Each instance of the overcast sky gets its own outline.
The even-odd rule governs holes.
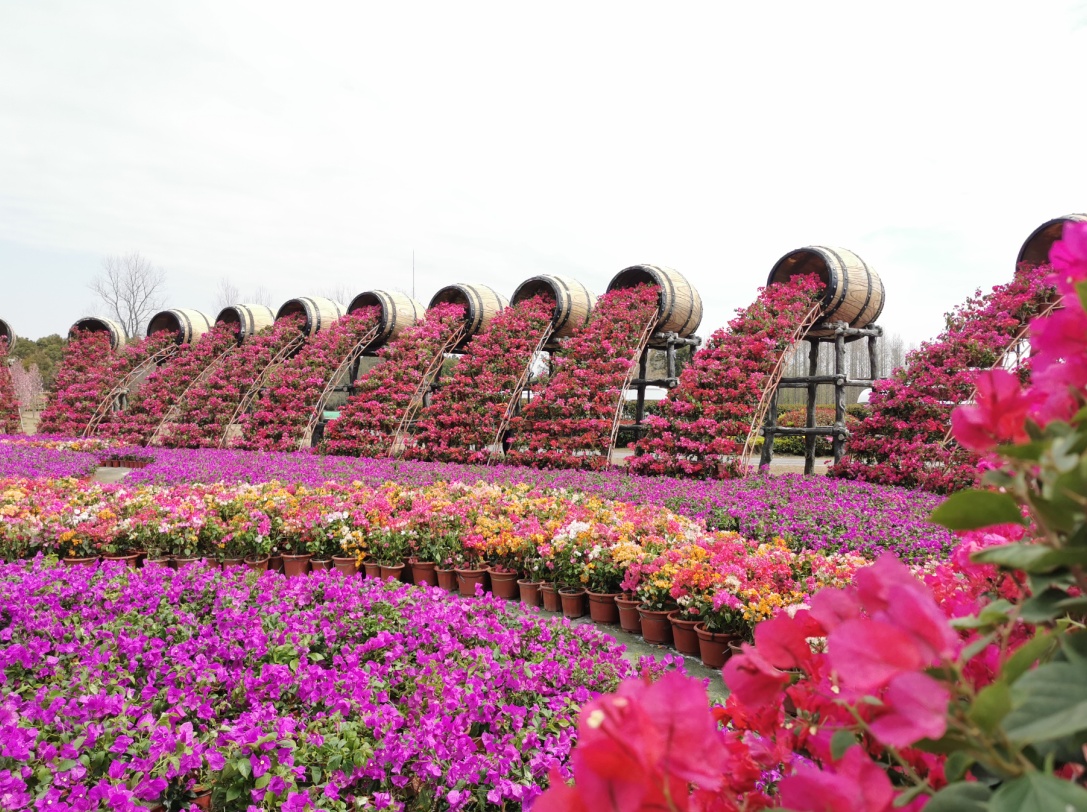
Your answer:
[[[0,315],[26,337],[65,331],[77,317],[98,309],[87,287],[105,255],[139,251],[168,271],[168,306],[214,310],[216,284],[226,277],[244,293],[264,285],[276,303],[330,289],[410,288],[415,251],[415,294],[424,303],[445,283],[480,281],[509,296],[520,281],[539,273],[570,274],[600,294],[618,270],[641,261],[673,266],[697,286],[705,301],[704,337],[751,300],[779,256],[810,243],[851,248],[879,271],[887,288],[884,328],[916,343],[940,332],[943,314],[974,290],[1010,280],[1018,247],[1036,226],[1053,217],[1087,210],[1086,109],[1087,4],[1058,1],[950,2],[481,3],[63,2],[6,0],[0,10]]]

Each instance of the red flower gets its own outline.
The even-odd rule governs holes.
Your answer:
[[[894,747],[903,747],[913,744],[923,738],[938,739],[945,733],[947,726],[947,714],[950,692],[945,686],[925,674],[912,672],[898,675],[891,680],[882,698],[884,705],[870,722],[871,731],[881,743]]]
[[[978,374],[976,381],[977,392],[975,405],[958,407],[952,414],[952,427],[955,438],[966,447],[979,452],[989,451],[1001,443],[1022,442],[1028,439],[1026,431],[1026,418],[1036,402],[1034,396],[1023,392],[1017,377],[1002,369],[993,369]]]
[[[723,678],[730,691],[741,703],[756,708],[760,708],[781,702],[783,689],[790,679],[788,675],[769,662],[756,647],[743,643],[741,654],[732,656],[725,664],[723,671]]]
[[[848,749],[833,771],[826,771],[804,764],[798,767],[795,774],[782,779],[779,798],[781,806],[797,812],[887,812],[891,809],[895,794],[889,779],[882,769],[870,760],[859,747]]]

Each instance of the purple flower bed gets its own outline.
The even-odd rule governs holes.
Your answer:
[[[327,573],[292,579],[237,570],[218,572],[196,567],[131,571],[119,567],[57,569],[38,562],[0,565],[0,809],[142,810],[155,804],[184,809],[200,786],[211,787],[214,809],[262,808],[347,810],[359,808],[476,810],[510,808],[537,796],[552,764],[566,764],[579,706],[633,672],[612,639],[592,629],[511,613],[496,599],[460,600],[440,591]]]
[[[313,485],[328,481],[360,481],[373,486],[391,480],[410,486],[430,484],[437,481],[486,482],[509,485],[524,483],[543,488],[567,488],[617,500],[668,507],[676,513],[705,520],[710,528],[733,529],[748,537],[758,539],[781,536],[798,548],[831,551],[841,549],[873,555],[888,549],[909,560],[941,555],[955,546],[954,536],[926,519],[944,497],[914,490],[792,474],[721,481],[702,481],[629,475],[619,471],[593,472],[506,466],[492,467],[329,456],[305,453],[267,454],[233,451],[154,450],[155,463],[129,475],[128,482],[184,483],[189,482],[260,482],[273,480]]]
[[[28,444],[25,437],[0,435],[0,476],[7,477],[54,478],[87,476],[98,466],[100,454],[95,452],[78,452],[67,449]]]

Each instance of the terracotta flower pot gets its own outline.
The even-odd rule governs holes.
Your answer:
[[[106,555],[102,556],[102,562],[123,562],[131,569],[136,569],[139,557],[139,553],[132,553],[134,554],[111,556],[113,555]]]
[[[575,619],[581,617],[585,614],[586,592],[584,589],[561,589],[559,592],[563,616],[569,619]]]
[[[733,653],[732,646],[739,642],[739,638],[733,635],[711,632],[707,630],[705,624],[700,622],[696,624],[695,629],[698,640],[702,662],[706,667],[720,669]]]
[[[541,582],[533,581],[526,579],[521,579],[517,581],[519,589],[520,600],[524,605],[537,607],[540,606],[541,598],[540,590]]]
[[[174,556],[172,559],[174,567],[179,570],[185,567],[199,562],[201,559],[194,557],[180,557]]]
[[[332,563],[331,559],[311,559],[310,563],[311,571],[328,571],[332,569]]]
[[[633,634],[642,635],[641,619],[638,610],[638,601],[622,597],[618,597],[615,601],[617,607],[620,625],[623,630]]]
[[[668,616],[672,625],[674,647],[682,654],[693,656],[698,656],[700,652],[697,634],[695,632],[695,626],[699,621],[695,619],[685,619],[680,610],[673,610]]]
[[[235,568],[243,566],[243,558],[224,558],[221,562],[223,569]]]
[[[549,583],[543,583],[540,587],[540,592],[542,600],[544,611],[557,612],[561,611],[561,604],[556,585]]]
[[[419,585],[438,586],[438,579],[435,562],[422,562],[416,561],[411,564],[412,577],[414,584]]]
[[[268,570],[275,572],[283,572],[283,559],[282,555],[273,555],[269,557]]]
[[[455,569],[445,569],[436,567],[435,571],[440,588],[450,592],[457,592],[458,588],[457,577]]]
[[[474,569],[456,568],[455,570],[457,577],[459,593],[462,597],[472,597],[476,594],[475,589],[476,584],[481,585],[486,592],[486,585],[487,571],[484,569]]]
[[[205,557],[199,559],[202,565],[209,569],[222,570],[222,563],[217,559]]]
[[[264,556],[262,557],[245,557],[244,562],[245,566],[252,570],[262,573],[267,571],[269,567],[269,557]]]
[[[596,623],[613,625],[619,623],[619,611],[616,602],[619,593],[595,593],[588,590],[589,611],[591,619]]]
[[[166,557],[160,558],[150,558],[150,557],[143,560],[143,568],[169,568],[170,564],[170,558]]]
[[[62,561],[64,565],[69,567],[78,566],[96,566],[98,562],[98,558],[96,557],[75,557],[63,558]]]
[[[376,562],[366,561],[364,564],[365,577],[375,579],[381,577],[380,570],[380,565]]]
[[[379,564],[380,578],[391,580],[395,580],[399,581],[403,573],[405,566],[404,564],[397,564],[393,565]]]
[[[309,571],[312,554],[282,554],[284,573],[287,578],[305,575]]]
[[[668,616],[670,612],[662,610],[650,610],[639,606],[638,610],[640,618],[643,637],[647,643],[662,645],[671,645],[673,641],[671,621]]]
[[[335,569],[346,577],[357,575],[358,569],[356,559],[352,556],[334,556],[332,560]]]
[[[488,570],[490,578],[492,592],[497,596],[507,600],[514,600],[519,597],[518,578],[518,573],[505,571],[496,571],[493,567]]]

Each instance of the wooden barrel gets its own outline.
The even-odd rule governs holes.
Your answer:
[[[552,319],[554,328],[553,335],[558,338],[572,335],[574,331],[586,323],[595,306],[596,298],[583,284],[568,277],[558,275],[542,274],[530,278],[521,283],[514,292],[511,298],[512,305],[542,294],[555,303]]]
[[[472,337],[482,331],[489,323],[492,318],[508,306],[508,301],[490,287],[479,284],[461,284],[448,285],[440,290],[431,298],[428,308],[443,303],[461,304],[466,307],[465,321],[467,328],[465,336],[456,349],[462,349]]]
[[[110,338],[110,346],[113,351],[118,351],[124,347],[127,339],[124,328],[118,323],[110,319],[102,317],[85,317],[80,319],[71,326],[68,335],[69,340],[73,337],[74,331],[79,330],[85,332],[100,332],[107,333]]]
[[[276,320],[292,315],[301,314],[304,318],[303,328],[304,335],[311,336],[330,325],[347,312],[345,308],[341,303],[324,297],[298,297],[285,302],[276,313]]]
[[[655,332],[674,332],[685,338],[693,334],[700,324],[703,313],[702,300],[696,289],[676,270],[661,266],[643,264],[629,267],[619,272],[608,285],[608,291],[634,287],[640,284],[651,284],[658,288],[658,303],[660,318],[655,328]]]
[[[881,279],[876,271],[868,266],[858,255],[846,249],[821,246],[808,246],[791,252],[779,259],[770,272],[766,285],[783,282],[796,275],[814,273],[824,282],[825,288],[820,302],[823,308],[822,320],[828,322],[846,322],[850,327],[863,328],[875,323],[883,309],[885,298],[885,290]],[[817,338],[834,336],[834,330],[811,330],[808,336]]]
[[[259,304],[235,304],[222,309],[216,318],[215,322],[230,325],[238,336],[239,342],[242,342],[262,329],[274,323],[275,315],[269,307]]]
[[[361,293],[353,298],[347,309],[348,314],[365,307],[378,306],[381,311],[378,337],[368,345],[368,351],[375,350],[396,339],[402,331],[414,325],[423,318],[425,310],[422,304],[404,293],[396,291],[374,290]]]
[[[0,337],[7,339],[7,349],[10,351],[15,345],[17,340],[17,336],[14,330],[7,321],[0,319]]]
[[[148,323],[147,337],[162,332],[169,332],[175,335],[177,344],[190,344],[197,340],[211,328],[211,322],[206,314],[194,309],[185,309],[178,308],[162,311],[154,315]]]
[[[1035,229],[1023,244],[1017,257],[1016,266],[1023,263],[1033,266],[1049,263],[1049,255],[1052,245],[1061,238],[1065,222],[1087,222],[1087,214],[1068,214],[1051,220]]]

